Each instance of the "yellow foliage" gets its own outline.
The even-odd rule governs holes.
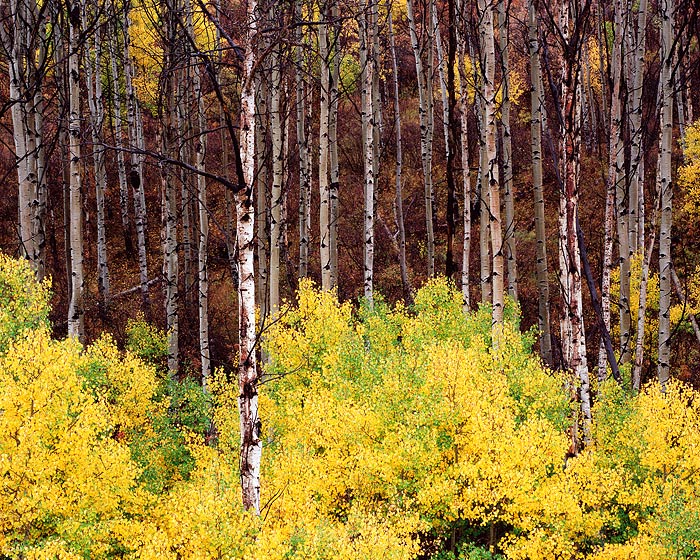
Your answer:
[[[684,210],[688,213],[690,217],[697,217],[700,213],[700,121],[696,121],[688,126],[687,125],[683,145],[684,165],[679,168],[678,175],[678,184],[685,189],[684,195]]]

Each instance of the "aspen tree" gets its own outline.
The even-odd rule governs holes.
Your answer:
[[[537,0],[528,0],[528,41],[530,60],[531,98],[531,121],[530,126],[532,167],[534,198],[536,245],[536,266],[538,297],[538,322],[540,334],[540,352],[545,363],[552,365],[552,353],[550,323],[549,281],[548,277],[547,244],[542,171],[542,144],[541,140],[542,124],[542,115],[544,107],[544,93],[542,89],[539,37],[537,11]]]
[[[330,146],[329,128],[331,75],[328,14],[329,10],[328,0],[324,0],[319,6],[320,20],[318,31],[319,53],[320,58],[319,123],[319,159],[318,170],[320,199],[319,214],[321,277],[322,289],[327,290],[332,289],[331,258],[331,197],[329,180]]]
[[[247,29],[240,108],[240,156],[244,181],[236,195],[238,263],[240,277],[238,287],[239,347],[239,364],[238,369],[240,429],[241,438],[240,467],[243,507],[260,515],[260,466],[262,449],[261,432],[262,427],[258,414],[258,396],[257,389],[258,379],[256,353],[254,242],[255,209],[253,201],[253,190],[255,170],[255,103],[253,81],[253,71],[256,60],[255,48],[257,37],[258,13],[256,0],[248,0],[246,11]]]
[[[391,4],[387,1],[387,18],[390,53],[392,63],[394,114],[394,125],[396,137],[396,152],[395,215],[399,236],[399,261],[404,295],[409,302],[412,296],[412,289],[408,274],[406,259],[406,237],[403,206],[402,172],[403,168],[402,134],[398,74],[398,70]]]
[[[308,274],[310,213],[311,201],[311,169],[309,143],[307,135],[306,106],[307,101],[304,74],[304,52],[302,32],[300,23],[302,18],[302,0],[296,0],[295,4],[296,34],[295,61],[296,109],[296,126],[299,173],[299,260],[298,277],[305,278]]]
[[[134,251],[131,230],[131,222],[129,212],[129,191],[127,181],[126,167],[123,146],[123,122],[121,89],[119,77],[119,71],[116,54],[122,50],[118,40],[116,10],[112,5],[117,0],[110,0],[108,6],[110,14],[110,31],[108,41],[110,64],[112,99],[114,114],[114,138],[116,149],[117,167],[119,186],[119,203],[125,247],[128,256],[132,256]]]
[[[94,171],[96,202],[97,228],[97,249],[98,291],[101,305],[105,305],[109,297],[110,287],[107,252],[105,217],[106,166],[103,140],[104,104],[101,75],[102,69],[102,46],[101,25],[95,25],[93,49],[94,63],[90,58],[88,49],[85,54],[85,62],[87,89],[87,97],[90,115],[93,165]],[[88,15],[84,6],[83,13],[83,26],[87,29]]]
[[[631,355],[630,326],[631,321],[630,306],[630,249],[628,229],[629,224],[626,201],[626,184],[624,170],[625,157],[624,152],[622,110],[622,101],[623,91],[621,82],[623,78],[624,67],[623,44],[625,23],[623,17],[622,0],[614,0],[614,26],[615,32],[612,55],[612,88],[610,120],[609,165],[608,188],[614,189],[616,209],[619,256],[619,273],[620,283],[619,306],[621,364],[627,363]]]
[[[413,8],[413,0],[406,0],[410,37],[415,61],[419,98],[419,114],[421,137],[421,157],[423,174],[426,228],[426,251],[428,266],[428,275],[433,277],[435,273],[433,199],[432,168],[433,134],[434,123],[432,86],[433,78],[433,41],[434,37],[433,28],[430,24],[431,17],[430,12],[423,14],[424,25],[422,37],[419,43],[416,21]],[[426,58],[425,65],[423,59],[424,55]]]
[[[163,208],[162,213],[163,223],[161,232],[163,252],[163,268],[165,283],[165,306],[168,347],[167,361],[170,375],[175,376],[178,370],[179,356],[179,303],[180,295],[178,287],[179,263],[177,248],[177,194],[171,165],[161,161],[161,177]],[[163,74],[161,79],[163,90],[163,101],[161,111],[162,127],[161,138],[162,152],[168,157],[177,157],[179,152],[176,140],[176,134],[178,122],[176,92],[178,92],[178,79],[181,75],[177,68],[180,42],[177,33],[177,6],[166,4],[164,12],[166,41],[163,53]]]
[[[461,281],[461,289],[463,301],[463,310],[467,313],[471,308],[470,283],[471,222],[471,184],[469,158],[468,118],[469,106],[467,91],[467,70],[465,66],[468,54],[466,24],[466,15],[465,11],[467,4],[466,0],[457,0],[456,4],[459,20],[457,39],[458,39],[458,61],[460,108],[460,121],[461,127],[460,138],[463,191],[463,231]]]
[[[134,71],[131,50],[129,2],[126,2],[123,9],[123,37],[124,43],[123,62],[125,83],[127,128],[129,141],[132,148],[137,148],[131,153],[129,178],[134,204],[135,224],[136,228],[139,272],[142,311],[149,317],[150,313],[150,300],[148,282],[147,240],[148,222],[147,217],[143,165],[143,156],[137,152],[145,150],[145,141],[141,114],[133,82]],[[116,7],[112,17],[117,19]]]
[[[643,86],[645,49],[646,45],[647,0],[640,0],[637,9],[636,23],[634,31],[633,51],[631,72],[632,76],[631,84],[628,88],[628,114],[630,134],[630,175],[628,196],[629,202],[629,236],[630,250],[633,252],[644,248],[644,211],[643,207],[644,195],[644,160],[642,148],[642,94]]]
[[[499,330],[503,322],[504,286],[503,250],[500,207],[500,185],[496,146],[496,124],[495,49],[493,11],[491,6],[486,4],[486,0],[479,0],[478,4],[479,14],[479,32],[482,56],[481,65],[483,84],[485,159],[482,171],[485,178],[481,182],[488,182],[489,194],[490,234],[493,263],[492,286],[492,322],[495,334]],[[494,337],[494,344],[497,344],[497,337]]]
[[[518,287],[515,230],[515,218],[512,151],[510,115],[511,107],[510,92],[509,31],[508,27],[509,19],[507,12],[506,0],[499,0],[498,7],[499,47],[501,62],[501,89],[502,93],[501,110],[502,150],[502,169],[504,193],[505,219],[504,230],[505,256],[507,264],[508,282],[508,294],[517,302],[518,296]]]
[[[82,163],[81,156],[80,61],[80,6],[76,4],[69,7],[69,52],[68,65],[69,93],[69,118],[68,122],[70,167],[70,245],[72,286],[68,312],[68,335],[82,341],[84,337],[84,285],[83,256],[84,252],[81,171]]]
[[[282,89],[281,55],[279,42],[272,46],[269,56],[270,64],[270,85],[269,89],[270,107],[269,111],[270,125],[272,168],[272,182],[270,208],[269,301],[269,312],[272,316],[279,310],[280,270],[280,254],[282,195],[284,166],[283,139]],[[271,21],[276,21],[282,15],[271,7],[270,11]]]
[[[580,253],[576,228],[578,213],[581,129],[580,79],[581,75],[581,43],[585,36],[585,29],[591,1],[586,0],[581,4],[577,3],[574,9],[569,1],[564,0],[561,5],[559,27],[563,58],[561,93],[561,128],[560,168],[561,186],[559,212],[559,244],[560,282],[562,294],[562,348],[565,367],[571,370],[577,381],[577,391],[582,413],[584,442],[588,439],[590,434],[591,411],[590,388],[583,317],[582,287]]]
[[[673,29],[675,2],[671,0],[660,0],[659,4],[661,23],[660,55],[661,67],[660,85],[662,89],[659,168],[661,207],[661,218],[659,242],[659,323],[658,346],[658,379],[662,386],[666,385],[670,372],[670,344],[671,332],[670,323],[671,291],[671,249],[672,203],[673,197],[671,171],[672,167],[673,129],[673,93],[674,89],[673,74]]]
[[[451,278],[457,270],[454,260],[454,241],[459,210],[456,197],[456,169],[457,147],[459,131],[459,126],[456,116],[457,109],[455,75],[455,68],[457,53],[457,24],[458,26],[456,0],[448,0],[448,45],[447,68],[447,118],[448,124],[447,147],[447,204],[446,213],[447,235],[446,266],[446,275]]]
[[[268,315],[268,307],[269,269],[268,265],[269,255],[269,239],[268,226],[269,220],[268,183],[267,149],[268,127],[268,102],[269,94],[268,90],[266,60],[260,62],[261,69],[254,76],[255,100],[256,104],[255,117],[255,142],[257,190],[256,195],[257,214],[259,218],[257,222],[257,260],[258,264],[257,291],[256,295],[260,311],[261,321],[265,321]],[[259,19],[264,20],[261,14]]]
[[[372,0],[367,0],[360,15],[360,60],[362,68],[362,130],[364,161],[364,230],[363,234],[364,244],[363,256],[364,284],[364,296],[370,306],[373,306],[373,280],[374,236],[375,174],[374,165],[375,147],[374,118],[375,114],[373,106],[374,99],[373,88],[375,67],[374,44],[372,37],[372,28],[375,24],[375,5]]]
[[[328,130],[329,170],[329,220],[330,284],[331,288],[336,286],[338,282],[338,235],[339,203],[339,166],[337,133],[339,108],[339,90],[340,68],[339,40],[341,21],[339,14],[338,0],[329,0],[331,4],[330,9],[331,25],[330,29],[331,35],[328,41],[330,62],[329,116]],[[378,87],[378,80],[375,85]]]

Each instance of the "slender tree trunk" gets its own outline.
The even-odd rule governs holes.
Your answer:
[[[499,331],[503,322],[504,290],[504,277],[502,231],[500,208],[500,185],[498,163],[496,147],[496,125],[495,50],[493,12],[491,6],[486,4],[486,0],[479,0],[480,21],[479,30],[482,54],[482,62],[483,96],[485,108],[484,115],[486,155],[485,167],[481,170],[485,173],[489,187],[489,200],[490,230],[493,265],[492,284],[493,288],[492,297],[492,321],[494,332],[494,345],[497,345]]]
[[[670,347],[671,337],[670,318],[671,296],[671,240],[673,191],[672,183],[673,113],[673,93],[674,89],[673,72],[673,38],[674,4],[671,0],[660,0],[661,32],[660,50],[662,98],[660,144],[660,166],[661,218],[659,248],[659,292],[658,379],[662,386],[666,386],[670,373]]]
[[[470,284],[471,219],[471,182],[470,173],[468,124],[469,104],[467,92],[467,70],[465,66],[468,51],[466,30],[460,26],[458,36],[458,58],[460,109],[460,123],[461,127],[460,138],[463,190],[463,244],[461,279],[461,286],[463,301],[463,309],[465,313],[470,311],[471,307]],[[461,21],[465,21],[465,0],[457,0],[457,10]]]
[[[631,325],[630,302],[630,248],[628,230],[628,216],[626,200],[626,183],[624,169],[624,150],[622,118],[622,99],[623,95],[622,82],[624,69],[623,46],[625,23],[623,19],[622,0],[615,0],[615,34],[611,61],[613,78],[610,118],[609,167],[608,188],[615,191],[619,258],[619,277],[620,287],[619,300],[620,334],[620,364],[628,363],[631,356],[630,329]]]
[[[117,166],[119,185],[119,199],[123,232],[125,248],[128,256],[131,257],[134,253],[129,212],[129,195],[123,146],[123,118],[122,113],[121,90],[117,60],[117,53],[122,50],[118,42],[117,23],[116,18],[112,16],[110,35],[108,43],[109,50],[112,90],[112,100],[114,111],[114,135],[116,148]]]
[[[541,87],[542,83],[539,53],[539,38],[537,16],[537,0],[528,0],[528,40],[530,59],[531,97],[531,148],[534,200],[536,240],[536,267],[538,294],[538,320],[540,335],[540,351],[545,364],[553,365],[550,322],[549,280],[548,276],[547,243],[542,168],[542,143],[541,139],[542,125],[542,115],[544,107],[544,93]]]
[[[328,21],[327,20],[328,11],[327,0],[321,6],[320,14],[321,20],[319,27],[320,83],[319,153],[319,164],[318,168],[319,176],[320,207],[319,214],[320,240],[321,278],[322,289],[327,290],[332,289],[331,258],[331,208],[329,174],[330,146],[329,127],[330,101],[330,83],[331,77]]]
[[[565,366],[572,371],[577,380],[577,391],[582,413],[584,442],[590,438],[591,408],[590,388],[583,317],[582,285],[580,252],[576,227],[578,216],[580,136],[581,127],[580,82],[581,71],[580,44],[590,2],[573,16],[568,1],[561,4],[560,25],[564,61],[561,91],[562,125],[561,157],[560,155],[562,188],[560,195],[559,228],[560,283],[562,291],[562,344]]]
[[[300,279],[308,276],[310,216],[311,194],[311,166],[306,121],[306,90],[304,76],[304,48],[302,44],[302,33],[300,25],[296,33],[297,46],[295,48],[296,64],[295,68],[297,133],[297,142],[299,169],[299,263],[298,275]],[[298,23],[302,20],[302,1],[298,0],[295,4],[295,16]]]
[[[257,291],[256,295],[258,303],[261,323],[265,322],[268,316],[269,270],[268,264],[269,254],[269,232],[268,173],[267,154],[269,114],[268,103],[269,96],[267,79],[268,75],[267,62],[263,61],[260,69],[254,77],[256,109],[255,118],[255,142],[257,189],[256,201],[257,207],[257,254],[258,264]],[[263,21],[263,15],[259,13],[258,17]],[[265,43],[263,48],[268,49]]]
[[[433,120],[433,103],[432,92],[433,66],[432,61],[433,37],[432,28],[430,24],[424,26],[423,42],[419,43],[416,22],[413,9],[413,0],[407,0],[407,15],[411,41],[416,67],[419,98],[419,114],[421,134],[421,157],[423,172],[426,226],[426,250],[428,265],[428,275],[432,277],[435,273],[433,201],[432,168]],[[423,54],[427,50],[427,65],[423,65]],[[430,13],[423,15],[425,21],[430,21]]]
[[[247,39],[244,62],[243,86],[241,95],[240,124],[240,153],[245,185],[236,195],[238,256],[240,279],[238,291],[239,311],[239,366],[238,370],[241,447],[240,470],[243,507],[260,515],[260,466],[262,449],[261,424],[258,414],[258,379],[256,353],[254,238],[255,207],[253,201],[253,189],[255,169],[255,158],[254,119],[255,105],[253,86],[253,70],[256,58],[255,49],[257,34],[257,0],[249,0],[247,7]]]
[[[387,10],[389,42],[393,76],[394,118],[394,124],[396,136],[396,195],[395,210],[399,236],[399,261],[404,295],[407,301],[412,301],[412,290],[406,260],[406,237],[403,206],[402,177],[403,160],[399,86],[398,81],[398,67],[391,10],[391,6],[388,2]]]
[[[84,337],[84,310],[83,306],[84,286],[83,261],[83,224],[82,201],[81,168],[81,150],[80,141],[81,137],[80,82],[80,9],[76,6],[69,15],[69,125],[70,187],[70,243],[72,287],[68,313],[68,335],[82,341]]]
[[[372,0],[368,0],[365,4],[365,9],[360,18],[361,35],[360,40],[360,58],[362,66],[362,128],[364,159],[364,284],[364,296],[370,306],[373,306],[373,271],[374,249],[374,195],[375,183],[374,160],[375,150],[374,117],[373,100],[374,64],[375,60],[373,52],[372,29],[375,8]]]
[[[507,12],[506,0],[499,0],[498,7],[499,45],[501,59],[502,81],[501,121],[502,129],[502,168],[504,192],[505,214],[505,254],[507,263],[508,283],[508,293],[516,302],[518,299],[518,284],[515,234],[515,212],[513,186],[513,176],[510,113],[511,106],[510,95],[509,32],[508,27],[509,20]]]
[[[643,86],[645,49],[646,43],[647,0],[640,0],[637,11],[632,72],[632,83],[629,89],[628,104],[628,115],[630,126],[630,164],[629,201],[629,234],[630,250],[634,251],[644,248],[644,240],[640,235],[644,225],[639,223],[643,216],[640,201],[643,201],[644,179],[644,160],[642,148],[642,94]]]
[[[339,17],[339,9],[337,0],[331,0],[331,6],[330,10],[332,35],[329,46],[330,72],[328,140],[330,174],[329,183],[329,241],[330,263],[330,288],[337,286],[338,282],[338,237],[339,203],[339,165],[337,131],[339,108],[340,50],[339,39],[341,21]]]
[[[130,160],[129,182],[131,186],[134,204],[135,222],[137,238],[139,273],[142,310],[147,318],[150,317],[150,301],[148,279],[147,244],[147,236],[148,226],[143,167],[143,156],[133,151]],[[123,17],[124,35],[124,69],[127,110],[127,126],[129,142],[131,147],[143,150],[145,146],[145,142],[140,112],[133,83],[133,66],[130,49],[130,24],[129,3],[125,4]],[[118,17],[115,12],[114,17]]]
[[[272,148],[272,177],[270,223],[269,299],[269,311],[272,316],[279,310],[280,284],[280,243],[281,221],[282,187],[284,167],[283,155],[283,117],[281,113],[282,77],[280,66],[281,60],[278,47],[273,47],[269,56],[271,65],[270,98],[270,125]]]
[[[102,68],[101,27],[96,25],[94,35],[94,62],[90,60],[89,53],[85,57],[85,63],[87,83],[88,99],[90,114],[95,184],[97,224],[97,251],[98,291],[101,304],[104,308],[110,294],[110,286],[107,253],[107,246],[105,216],[106,166],[103,142],[103,130],[104,116],[102,84],[101,78]],[[84,13],[84,25],[87,29],[88,23],[88,14]]]

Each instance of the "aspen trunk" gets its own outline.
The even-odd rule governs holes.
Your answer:
[[[396,137],[396,184],[395,209],[396,219],[399,235],[399,261],[404,295],[407,301],[412,300],[412,289],[408,273],[406,258],[406,237],[403,206],[402,177],[403,160],[400,103],[398,77],[398,67],[395,44],[391,6],[387,3],[387,13],[390,53],[392,62],[394,109],[394,122]]]
[[[580,252],[576,227],[578,217],[580,134],[581,107],[579,94],[581,70],[580,50],[581,30],[584,14],[578,13],[572,18],[569,2],[562,2],[560,26],[564,58],[561,98],[562,116],[560,174],[563,182],[560,194],[559,229],[560,282],[562,293],[562,344],[564,364],[577,378],[577,390],[583,422],[583,438],[586,442],[590,436],[591,410],[590,388],[583,317],[581,266]]]
[[[628,111],[630,127],[630,178],[628,195],[629,199],[629,236],[630,250],[634,252],[644,248],[644,239],[640,234],[643,230],[643,211],[640,211],[643,205],[644,175],[644,160],[642,148],[642,95],[644,71],[644,63],[646,40],[647,0],[640,0],[637,12],[636,27],[632,65],[632,82],[628,97]]]
[[[423,173],[426,227],[426,250],[428,266],[428,274],[431,278],[435,273],[434,239],[432,166],[433,122],[433,108],[432,87],[433,75],[432,52],[433,34],[431,30],[432,25],[425,25],[422,43],[419,43],[416,22],[413,9],[413,0],[407,0],[407,14],[412,48],[414,55],[416,68],[419,98],[419,115],[421,135],[421,157]],[[426,65],[423,62],[423,53],[428,50]],[[424,21],[430,21],[430,14],[424,14]]]
[[[465,313],[471,311],[470,278],[471,224],[471,185],[469,155],[468,116],[469,111],[467,91],[467,71],[465,65],[468,54],[466,30],[460,28],[458,35],[458,59],[460,107],[460,117],[461,131],[460,138],[463,190],[463,244],[461,279],[461,287],[463,302],[463,309]],[[461,0],[457,8],[461,19],[465,18],[465,0]]]
[[[486,0],[479,0],[480,21],[479,30],[482,52],[482,70],[484,109],[485,164],[482,170],[485,178],[482,182],[487,182],[489,189],[489,210],[491,246],[493,262],[492,287],[492,321],[494,333],[494,345],[497,345],[499,331],[503,322],[504,290],[504,277],[502,232],[500,208],[500,187],[498,163],[496,148],[496,125],[495,50],[493,12],[491,6],[487,6]]]
[[[309,145],[307,136],[306,115],[306,91],[303,71],[304,67],[304,49],[302,45],[302,34],[301,27],[298,27],[296,36],[297,42],[295,49],[296,65],[295,65],[297,144],[299,168],[299,262],[298,275],[300,279],[308,276],[309,247],[311,192],[311,167]],[[301,21],[302,15],[302,0],[298,0],[295,4],[295,15],[297,22]]]
[[[261,322],[265,323],[268,313],[269,269],[268,265],[269,253],[269,235],[268,172],[267,159],[268,119],[269,115],[268,106],[268,98],[267,69],[262,63],[260,70],[254,77],[254,91],[256,105],[254,138],[255,142],[257,188],[256,199],[258,221],[257,222],[257,258],[258,270],[256,295],[259,308]],[[262,19],[262,13],[257,16]]]
[[[281,85],[280,54],[277,47],[273,47],[269,57],[271,65],[270,96],[270,125],[272,148],[272,181],[270,211],[270,249],[269,272],[269,313],[273,315],[279,310],[280,268],[280,243],[281,221],[282,187],[284,166],[283,157],[283,118],[281,112]],[[274,20],[275,15],[271,14]]]
[[[70,244],[72,287],[68,313],[68,336],[77,338],[82,341],[84,337],[84,312],[83,305],[84,285],[83,262],[83,225],[81,171],[80,82],[80,12],[77,7],[69,14],[69,66],[68,70],[69,88],[69,119],[68,123],[69,137],[70,177]]]
[[[660,177],[661,217],[659,247],[659,293],[658,378],[662,386],[666,386],[670,373],[670,343],[671,333],[670,318],[671,296],[671,239],[673,190],[672,185],[673,111],[673,33],[674,5],[672,0],[661,0],[659,5],[661,20],[661,36],[660,47],[662,102],[661,108],[660,155],[659,173]]]
[[[118,178],[119,182],[119,200],[123,232],[125,248],[128,256],[132,256],[134,251],[131,232],[131,226],[129,212],[129,192],[127,183],[126,168],[123,147],[123,124],[121,91],[119,77],[119,70],[117,62],[117,52],[121,51],[118,38],[116,17],[113,17],[110,25],[109,50],[112,90],[112,100],[114,112],[114,135],[116,150]]]
[[[511,139],[510,112],[511,107],[510,94],[509,36],[508,23],[509,22],[505,0],[500,0],[498,4],[499,45],[501,59],[502,81],[501,121],[502,131],[502,177],[504,189],[505,221],[505,255],[507,263],[508,283],[508,293],[516,302],[518,299],[518,286],[515,229],[515,215],[513,185],[512,152]]]
[[[140,287],[142,301],[141,305],[146,317],[150,317],[150,302],[148,278],[147,245],[147,232],[148,228],[143,167],[143,157],[136,152],[132,152],[130,163],[129,181],[132,191],[137,239]],[[124,8],[123,20],[124,30],[124,69],[127,110],[126,112],[128,136],[131,147],[141,150],[145,150],[145,141],[140,112],[133,83],[133,67],[130,50],[130,36],[129,28],[130,24],[129,7],[128,2]]]
[[[624,170],[624,151],[622,117],[622,75],[624,71],[623,44],[625,22],[623,21],[622,0],[615,0],[615,34],[612,55],[612,75],[613,79],[610,118],[610,136],[608,188],[614,189],[615,194],[619,256],[619,283],[620,359],[621,364],[627,363],[631,358],[630,328],[631,324],[630,305],[630,248],[628,230],[628,217],[626,199],[626,184]]]
[[[241,94],[240,119],[240,155],[244,178],[244,188],[236,192],[238,260],[240,279],[238,288],[239,342],[239,366],[238,370],[240,430],[241,437],[240,470],[243,507],[260,515],[260,466],[262,449],[261,424],[258,414],[258,396],[257,389],[258,379],[256,353],[254,242],[255,207],[253,201],[253,189],[255,169],[255,137],[254,133],[255,119],[255,102],[253,88],[253,70],[255,63],[255,43],[257,36],[257,0],[249,0],[247,7],[247,39],[244,62],[243,86]]]
[[[328,140],[329,160],[329,220],[330,288],[336,287],[338,283],[338,230],[339,208],[339,167],[337,129],[339,109],[339,98],[340,58],[338,41],[340,34],[340,26],[339,9],[337,0],[331,0],[331,9],[330,7],[332,37],[329,42],[330,72]]]
[[[547,252],[547,243],[542,168],[542,115],[544,108],[544,93],[542,89],[542,83],[539,53],[539,39],[536,0],[528,0],[528,40],[530,60],[531,95],[531,148],[534,200],[536,240],[536,266],[538,297],[538,322],[540,334],[540,352],[545,363],[553,366],[551,339],[550,318],[549,286]]]
[[[105,152],[103,144],[103,129],[104,117],[102,83],[101,79],[102,65],[102,55],[100,25],[95,27],[94,44],[94,63],[90,60],[90,56],[86,53],[85,62],[89,109],[90,113],[93,160],[95,183],[97,226],[97,252],[98,286],[99,297],[102,307],[106,304],[109,297],[110,291],[105,220],[105,201],[106,179]],[[84,14],[84,26],[87,28],[88,16]]]
[[[373,45],[371,34],[371,29],[374,13],[374,5],[371,0],[365,3],[366,14],[362,13],[360,17],[361,36],[360,41],[360,59],[362,66],[362,129],[364,160],[364,230],[363,234],[364,244],[363,258],[364,284],[364,296],[371,308],[373,304],[373,270],[374,248],[374,190],[375,186],[374,157],[375,153],[374,142],[375,136],[374,132],[373,87],[374,66]]]
[[[456,233],[456,224],[459,214],[459,210],[456,195],[456,169],[457,147],[459,132],[459,126],[456,116],[457,109],[455,75],[455,68],[457,52],[457,13],[456,0],[448,0],[448,45],[447,68],[447,119],[448,123],[446,171],[447,177],[447,202],[446,213],[447,235],[446,264],[446,276],[451,277],[458,271],[454,261],[454,241]]]
[[[321,280],[322,289],[327,290],[332,289],[330,230],[331,218],[329,172],[330,146],[329,131],[330,95],[330,60],[327,16],[328,12],[327,4],[323,3],[320,12],[321,21],[319,27],[320,84],[319,150],[319,163],[318,167],[319,179],[320,204],[319,215],[320,241]]]

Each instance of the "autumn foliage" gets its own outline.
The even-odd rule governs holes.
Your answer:
[[[2,257],[0,261],[0,343],[0,553],[10,558],[222,558],[277,559],[433,558],[440,559],[697,558],[700,547],[700,399],[695,391],[672,381],[663,392],[653,384],[634,397],[610,382],[598,386],[591,440],[580,454],[571,457],[569,432],[577,405],[570,402],[570,379],[544,368],[531,350],[533,335],[519,333],[517,308],[509,303],[500,350],[492,350],[490,308],[464,316],[459,293],[443,280],[433,280],[417,293],[414,307],[389,306],[376,297],[373,309],[338,303],[335,295],[303,283],[296,303],[284,306],[265,339],[269,361],[260,390],[263,427],[262,515],[258,518],[241,511],[237,461],[238,427],[236,383],[218,371],[208,396],[193,382],[169,380],[162,370],[163,334],[142,322],[131,323],[128,350],[120,350],[107,335],[85,349],[73,340],[51,340],[47,326],[48,286],[34,284],[26,264]]]

